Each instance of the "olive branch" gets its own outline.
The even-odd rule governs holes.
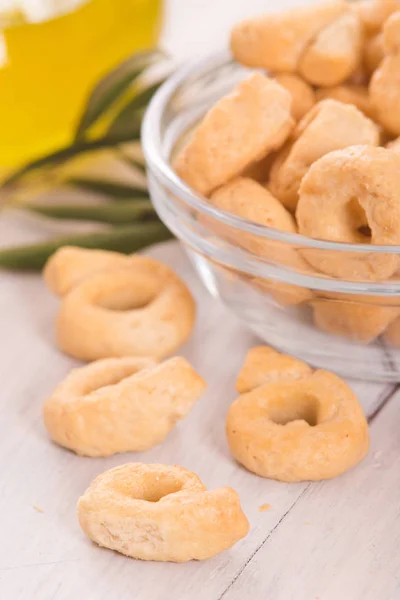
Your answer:
[[[53,252],[64,245],[115,250],[126,253],[134,252],[146,246],[170,238],[171,234],[159,220],[152,206],[146,185],[145,166],[140,147],[140,132],[143,115],[150,100],[165,79],[160,77],[149,83],[148,75],[152,68],[160,65],[167,57],[157,50],[133,55],[105,76],[93,89],[74,133],[70,144],[50,154],[32,161],[9,175],[0,185],[0,202],[3,207],[16,206],[21,209],[50,219],[81,220],[109,225],[106,229],[96,232],[59,237],[40,244],[0,249],[0,268],[25,269],[40,269]],[[128,167],[136,183],[126,183],[119,180],[75,175],[73,167],[84,158],[95,157],[98,151],[111,150],[114,156]],[[71,189],[80,190],[102,198],[100,203],[89,202],[61,203],[57,200],[39,204],[36,199],[41,193],[59,185]]]

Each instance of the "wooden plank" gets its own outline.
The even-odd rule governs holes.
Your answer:
[[[226,600],[238,600],[244,597],[307,600],[336,600],[340,598],[352,600],[398,600],[400,596],[400,505],[398,499],[400,484],[400,441],[398,424],[400,420],[400,392],[397,392],[388,405],[377,414],[371,425],[372,448],[367,459],[353,471],[331,481],[307,486],[292,509],[281,522],[279,527],[268,534],[251,559],[237,577],[220,597]]]
[[[234,380],[246,352],[256,341],[234,318],[206,294],[193,272],[183,252],[175,242],[153,248],[149,254],[170,264],[186,278],[198,301],[199,310],[195,335],[182,351],[209,382],[208,392],[185,421],[180,424],[162,445],[147,452],[115,456],[108,459],[90,459],[78,457],[50,443],[41,421],[41,403],[75,363],[58,352],[53,343],[53,327],[58,301],[50,296],[38,276],[4,275],[0,281],[0,312],[7,316],[2,327],[3,338],[8,340],[5,359],[0,366],[2,393],[0,397],[0,466],[2,474],[0,485],[0,513],[2,517],[2,543],[0,549],[0,597],[15,600],[30,598],[68,600],[74,597],[101,600],[127,599],[154,600],[165,597],[165,590],[173,590],[174,597],[179,599],[212,600],[219,597],[257,548],[307,488],[307,484],[286,485],[256,477],[235,464],[230,455],[225,439],[224,424],[226,412],[235,395]],[[178,463],[198,473],[210,488],[231,484],[238,492],[251,525],[250,535],[229,551],[206,562],[181,565],[149,563],[134,561],[92,545],[81,532],[76,517],[76,500],[95,475],[113,466],[131,461]],[[362,396],[365,409],[373,412],[391,390],[392,386],[354,382],[352,387]],[[260,514],[259,505],[271,503],[271,510]]]

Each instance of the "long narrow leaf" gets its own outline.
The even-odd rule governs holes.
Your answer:
[[[161,58],[164,55],[159,51],[152,51],[134,55],[108,74],[93,90],[88,100],[87,105],[76,130],[75,136],[75,140],[82,139],[87,131],[110,107],[126,90],[131,85],[134,80],[142,74],[144,70]]]
[[[140,136],[141,127],[144,111],[132,110],[129,102],[119,113],[112,122],[107,132],[106,137],[110,136],[119,138],[125,135]]]
[[[110,126],[106,135],[114,137],[120,137],[128,134],[135,135],[135,134],[140,135],[141,125],[146,105],[163,82],[162,80],[144,89],[136,95],[125,105],[114,119]]]
[[[116,137],[118,138],[127,134],[136,135],[140,136],[141,125],[144,111],[132,110],[130,103],[128,103],[115,118],[109,127],[106,136]]]
[[[126,224],[131,222],[147,220],[151,218],[157,218],[153,207],[149,199],[136,199],[134,203],[130,201],[121,201],[117,203],[110,203],[98,205],[72,204],[27,204],[23,209],[51,218],[65,220],[83,220],[113,224]]]
[[[98,248],[117,251],[127,254],[137,251],[149,245],[169,239],[173,236],[161,222],[138,223],[127,226],[116,227],[104,232],[62,237],[40,244],[11,248],[0,250],[0,268],[23,270],[38,270],[42,268],[50,256],[61,246],[70,245],[93,249]]]
[[[138,141],[139,135],[132,136],[130,133],[118,137],[109,135],[98,139],[83,141],[61,149],[51,154],[39,158],[25,165],[20,169],[11,174],[2,184],[0,188],[5,188],[17,182],[20,178],[34,170],[49,167],[55,166],[84,153],[107,148],[111,148],[121,143]]]
[[[139,109],[146,107],[149,102],[153,96],[160,87],[165,81],[165,77],[164,79],[158,81],[146,87],[136,94],[130,104],[132,110]]]
[[[136,199],[140,198],[141,199],[147,195],[147,191],[141,187],[123,183],[113,182],[106,180],[82,178],[75,177],[67,180],[65,183],[70,186],[92,192],[98,194],[102,194],[116,200]]]

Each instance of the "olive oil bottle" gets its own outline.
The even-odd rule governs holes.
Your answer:
[[[91,90],[105,74],[137,50],[154,47],[160,30],[161,20],[162,0],[34,0],[8,0],[11,8],[0,13],[0,176],[38,157],[49,153],[69,143]]]

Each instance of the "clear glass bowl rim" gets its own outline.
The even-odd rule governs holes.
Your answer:
[[[176,174],[170,164],[168,158],[164,156],[161,127],[162,117],[170,100],[185,81],[200,71],[205,73],[208,67],[216,68],[235,63],[229,53],[225,51],[195,61],[177,69],[158,90],[150,102],[144,118],[141,135],[143,152],[148,166],[159,181],[182,200],[191,208],[224,224],[243,232],[250,233],[260,237],[292,244],[298,246],[323,250],[377,254],[385,253],[400,254],[400,245],[350,244],[346,243],[317,240],[294,233],[285,232],[252,222],[243,218],[218,209],[209,204],[205,198],[186,185]]]

